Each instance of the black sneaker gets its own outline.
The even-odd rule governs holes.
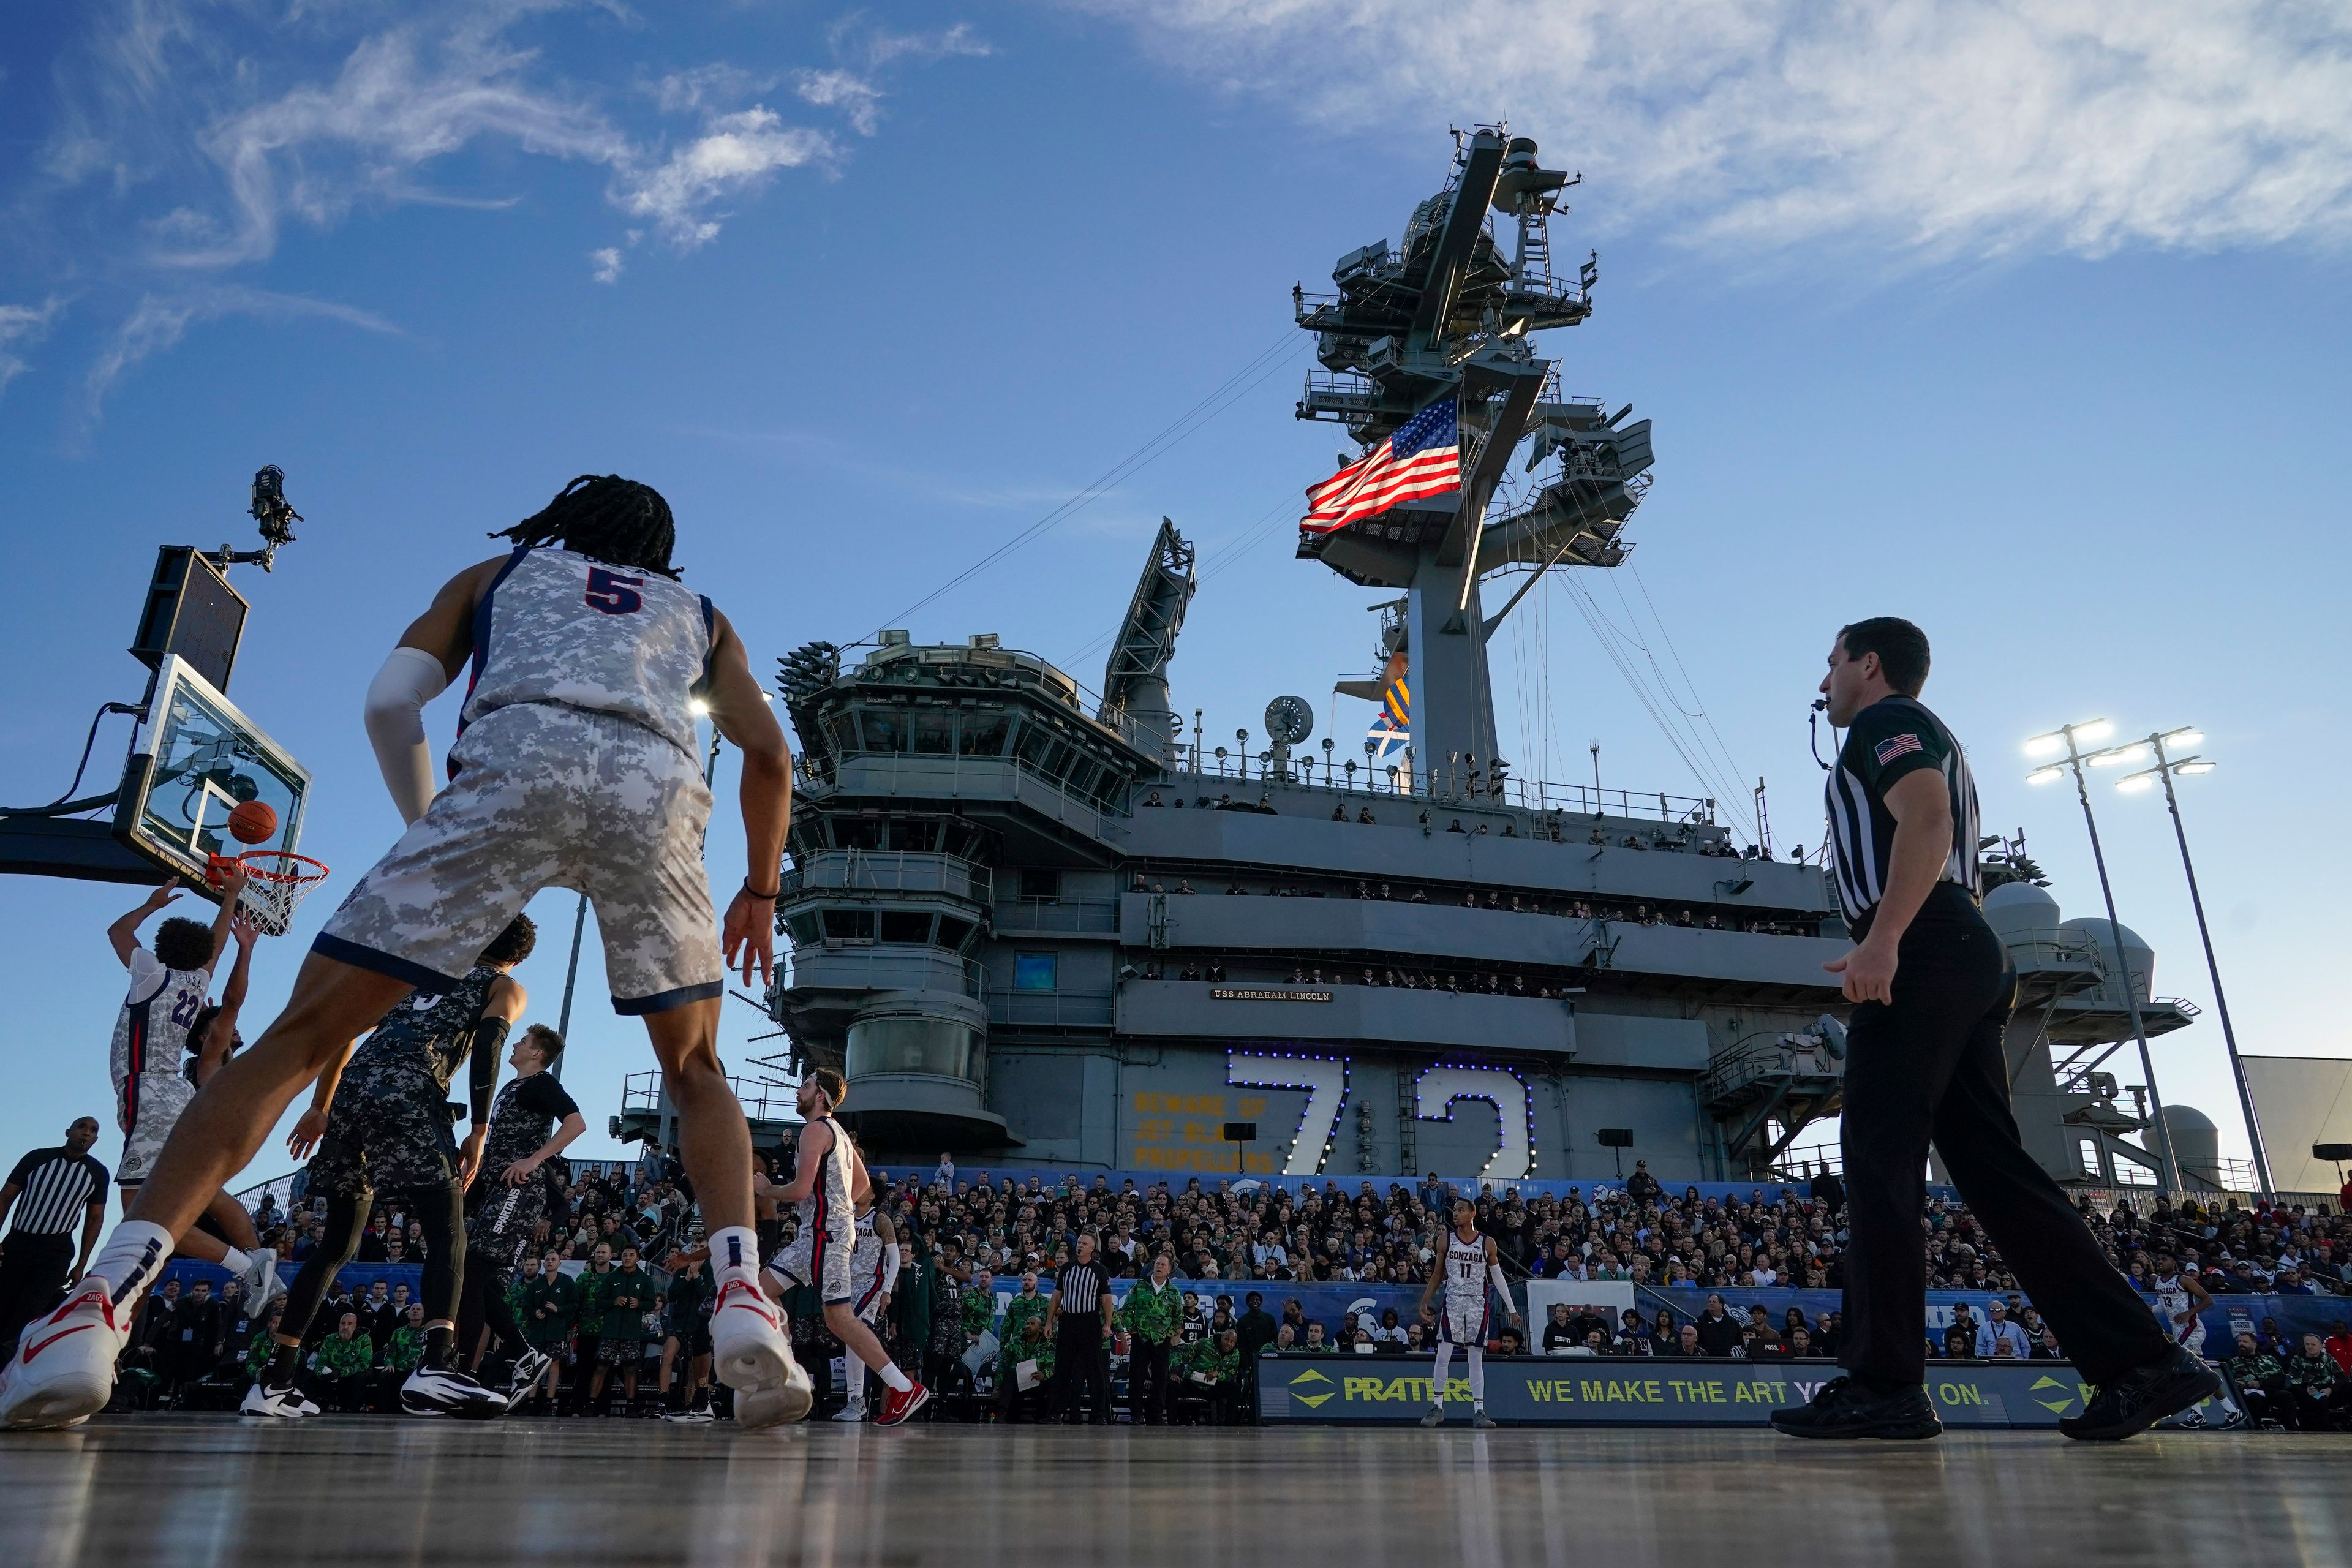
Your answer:
[[[1810,1438],[1840,1439],[1874,1438],[1906,1440],[1932,1438],[1940,1435],[1943,1427],[1923,1387],[1914,1386],[1886,1394],[1871,1391],[1846,1375],[1832,1380],[1805,1405],[1774,1410],[1771,1425],[1784,1434]]]
[[[2222,1392],[2221,1378],[2186,1347],[2175,1346],[2160,1358],[2101,1386],[2080,1415],[2060,1419],[2059,1427],[2067,1436],[2080,1440],[2116,1441],[2130,1437],[2166,1418]]]

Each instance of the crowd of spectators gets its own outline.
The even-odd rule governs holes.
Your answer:
[[[1330,1282],[1418,1286],[1439,1258],[1452,1183],[1320,1183],[1297,1191],[1220,1179],[962,1179],[945,1158],[934,1173],[874,1173],[907,1259],[877,1328],[894,1354],[940,1392],[944,1413],[1022,1420],[1067,1415],[1049,1329],[1052,1279],[1088,1237],[1112,1279],[1164,1281],[1104,1319],[1108,1353],[1139,1419],[1232,1419],[1258,1354],[1423,1350],[1428,1331],[1394,1309],[1317,1319],[1284,1287]],[[1815,1199],[1756,1187],[1744,1198],[1668,1193],[1640,1161],[1629,1180],[1558,1194],[1490,1184],[1475,1193],[1477,1220],[1515,1277],[1706,1291],[1695,1316],[1658,1304],[1616,1315],[1559,1306],[1522,1331],[1497,1326],[1493,1350],[1575,1356],[1834,1357],[1843,1331],[1837,1313],[1739,1301],[1742,1290],[1841,1286],[1845,1233],[1831,1182]],[[700,1235],[693,1207],[675,1181],[591,1173],[566,1185],[508,1300],[528,1338],[557,1362],[534,1408],[649,1414],[684,1395],[677,1350],[708,1300],[696,1268],[679,1266]],[[2084,1198],[2081,1209],[2117,1269],[2145,1287],[2177,1257],[2217,1296],[2270,1291],[2347,1294],[2346,1220],[2289,1205],[2103,1207]],[[2064,1353],[1968,1209],[1937,1196],[1922,1215],[1929,1287],[1970,1294],[1931,1335],[1931,1354],[1964,1359],[2060,1359]],[[247,1317],[235,1291],[171,1282],[148,1304],[128,1363],[153,1398],[206,1385],[237,1392],[251,1355],[264,1355],[271,1325]],[[404,1285],[378,1282],[330,1298],[314,1322],[306,1364],[322,1405],[385,1409],[422,1342],[422,1314]],[[2305,1342],[2266,1318],[2234,1348],[2241,1384],[2265,1389],[2269,1417],[2297,1426],[2352,1424],[2352,1327]],[[381,1207],[362,1237],[361,1262],[415,1260],[424,1237],[396,1207]],[[318,1242],[316,1220],[265,1204],[255,1218],[289,1270]],[[785,1303],[807,1364],[825,1366],[839,1354],[813,1297]],[[771,1213],[761,1223],[768,1247],[790,1239],[791,1215]]]

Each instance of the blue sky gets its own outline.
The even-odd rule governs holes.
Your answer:
[[[397,828],[357,719],[366,679],[434,587],[576,472],[628,472],[673,500],[688,580],[729,610],[762,670],[801,641],[866,634],[1094,480],[1270,348],[1216,419],[908,624],[919,639],[988,631],[1059,660],[1097,646],[1122,607],[1160,514],[1201,543],[1208,570],[1173,670],[1177,700],[1227,734],[1282,691],[1308,696],[1331,731],[1330,679],[1369,667],[1372,595],[1289,557],[1288,507],[1331,466],[1338,431],[1291,419],[1307,339],[1289,328],[1289,287],[1402,223],[1443,178],[1449,125],[1505,117],[1587,178],[1553,237],[1560,256],[1601,252],[1596,318],[1546,342],[1566,379],[1654,418],[1659,463],[1630,568],[1535,594],[1495,645],[1505,746],[1522,777],[1588,778],[1593,740],[1610,786],[1708,794],[1603,652],[1587,612],[1637,640],[1721,743],[1712,778],[1769,781],[1780,843],[1820,838],[1804,710],[1833,627],[1864,613],[1908,614],[1937,646],[1928,698],[1973,747],[1990,825],[2023,829],[2071,914],[2096,907],[2080,817],[2063,793],[2026,789],[2016,742],[2072,717],[2206,728],[2221,770],[2189,784],[2186,805],[2243,1046],[2277,1054],[2352,1054],[2333,1004],[2346,735],[2347,246],[2352,243],[2352,27],[2325,6],[1944,5],[1864,18],[1822,8],[1679,0],[1622,22],[1598,5],[1417,6],[1384,0],[957,6],[145,4],[14,11],[0,26],[0,446],[16,568],[39,587],[6,622],[11,805],[56,795],[99,702],[136,697],[144,672],[123,653],[155,544],[248,540],[245,482],[267,460],[310,521],[274,575],[237,574],[256,608],[233,694],[319,775],[307,847],[353,876]],[[17,879],[0,907],[12,1076],[0,1146],[20,1148],[107,1104],[106,1042],[121,983],[101,932],[136,890]],[[2100,794],[2123,918],[2157,945],[2158,992],[2211,999],[2160,802]],[[651,1066],[637,1026],[606,1011],[592,935],[568,1075],[601,1136],[624,1074]],[[2157,1045],[2163,1088],[2237,1132],[2217,1029],[2206,1023]],[[557,1006],[571,899],[549,893],[526,979],[541,1017]],[[256,1023],[282,994],[320,906],[257,965]],[[730,1055],[765,1021],[730,1004]],[[110,720],[92,769],[110,777],[124,734]],[[713,863],[731,880],[740,841],[722,826]]]

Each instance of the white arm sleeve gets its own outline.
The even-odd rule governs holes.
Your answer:
[[[422,708],[448,685],[440,659],[420,649],[395,647],[372,681],[365,699],[364,721],[386,785],[405,823],[413,823],[425,813],[435,794],[432,761],[422,721]]]
[[[1507,1316],[1517,1316],[1517,1310],[1503,1268],[1498,1262],[1489,1265],[1489,1272],[1492,1282],[1503,1303]]]
[[[901,1254],[899,1246],[896,1241],[886,1244],[884,1250],[884,1268],[882,1279],[882,1292],[887,1295],[892,1293],[901,1267]]]

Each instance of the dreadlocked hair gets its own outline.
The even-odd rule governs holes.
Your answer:
[[[676,580],[681,574],[669,563],[676,535],[673,515],[665,499],[649,486],[614,475],[583,475],[569,482],[544,509],[510,528],[491,533],[529,547],[555,543],[609,564],[638,568]]]

